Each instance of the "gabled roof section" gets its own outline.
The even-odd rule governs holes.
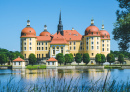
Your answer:
[[[64,30],[64,36],[68,42],[69,41],[71,40],[72,41],[78,41],[82,40],[82,35],[75,30]]]
[[[24,60],[19,57],[13,60],[14,61],[26,61]]]
[[[70,44],[66,41],[65,37],[60,34],[60,31],[57,35],[57,33],[53,35],[53,38],[50,44]]]
[[[37,41],[51,41],[51,37],[49,36],[37,36]]]
[[[58,60],[52,57],[49,59],[45,61],[58,61]]]

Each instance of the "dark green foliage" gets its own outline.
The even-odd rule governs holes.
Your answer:
[[[70,53],[71,63],[74,61],[74,58],[72,53]]]
[[[11,54],[10,58],[11,62],[18,57],[16,55],[15,53],[11,53]]]
[[[32,64],[33,66],[34,62],[35,64],[37,60],[35,54],[31,53],[29,56],[29,64]]]
[[[105,55],[103,54],[101,54],[101,63],[105,63],[106,62]]]
[[[77,62],[79,66],[79,62],[80,64],[82,59],[81,58],[81,54],[79,53],[77,53],[75,57],[76,64]]]
[[[70,54],[65,54],[65,66],[66,64],[67,63],[71,63],[71,58]]]
[[[90,59],[89,54],[88,53],[84,53],[83,56],[83,62],[87,64],[89,63]]]
[[[101,54],[96,54],[95,59],[96,63],[99,63],[100,65],[101,61]]]
[[[112,49],[110,53],[114,55],[114,57],[118,57],[120,55],[118,54],[123,54],[124,56],[124,58],[130,58],[130,52],[122,51],[112,51]]]
[[[122,63],[123,65],[124,59],[124,55],[123,54],[119,54],[118,59],[118,60],[120,63],[121,64]]]
[[[6,59],[8,59],[6,55],[4,54],[0,54],[0,63],[1,65],[6,63],[8,60]]]
[[[65,57],[64,59],[63,53],[59,53],[56,55],[56,59],[58,60],[58,64],[59,62],[61,66],[61,63],[64,63],[65,61]]]
[[[114,28],[112,34],[113,32],[114,38],[114,40],[119,41],[118,46],[119,44],[119,49],[122,51],[128,51],[128,50],[130,46],[130,25],[129,27],[130,23],[130,5],[129,0],[117,0],[119,3],[119,7],[124,10],[121,11],[121,13],[118,9],[116,13],[117,15],[117,20],[115,24],[114,23]]]
[[[110,64],[114,62],[115,62],[115,58],[113,54],[109,53],[111,54],[107,54],[107,62],[111,63],[109,64],[112,65]]]

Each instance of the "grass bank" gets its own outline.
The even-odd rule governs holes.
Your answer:
[[[46,65],[35,65],[31,66],[33,65],[29,65],[25,67],[27,68],[25,69],[46,69]]]
[[[104,69],[121,69],[123,68],[119,65],[104,65]]]

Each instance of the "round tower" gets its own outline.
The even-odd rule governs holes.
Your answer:
[[[24,57],[25,59],[28,58],[31,53],[33,53],[35,54],[36,45],[35,47],[36,41],[36,34],[35,30],[31,27],[30,26],[30,20],[27,20],[27,25],[21,32],[20,42],[20,46],[21,48],[20,49],[21,53]]]
[[[91,25],[90,26],[86,28],[84,38],[83,37],[84,43],[84,53],[88,53],[90,57],[91,58],[95,58],[95,55],[98,53],[100,53],[100,35],[99,30],[94,24],[94,19],[91,19]]]

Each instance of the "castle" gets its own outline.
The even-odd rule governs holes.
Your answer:
[[[36,56],[36,58],[43,59],[43,58],[56,57],[56,54],[61,53],[63,53],[63,55],[70,53],[72,53],[75,58],[76,53],[81,53],[82,57],[84,53],[88,53],[90,57],[91,62],[92,64],[95,60],[94,59],[96,54],[99,53],[103,54],[106,56],[109,52],[110,54],[110,34],[104,29],[104,25],[102,25],[102,29],[100,31],[99,28],[94,25],[94,21],[92,18],[91,23],[91,25],[86,28],[84,35],[79,34],[73,27],[71,30],[63,30],[63,27],[61,19],[61,12],[60,12],[58,28],[56,33],[55,34],[51,34],[47,31],[47,27],[45,24],[44,29],[44,31],[39,34],[41,35],[37,36],[36,35],[36,31],[31,27],[30,26],[30,20],[27,20],[27,26],[21,31],[20,44],[20,48],[21,52],[24,56],[27,59],[29,56],[29,54],[34,53]]]

